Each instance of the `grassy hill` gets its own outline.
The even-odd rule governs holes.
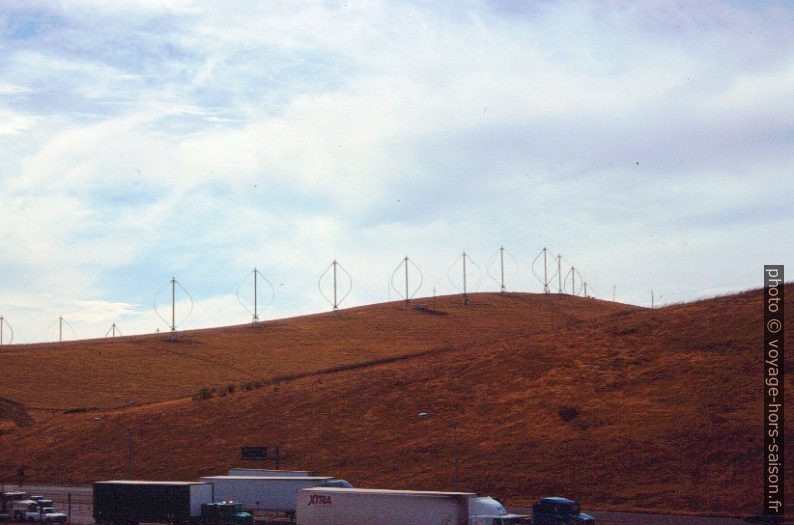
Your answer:
[[[127,378],[119,384],[126,392],[152,392],[151,401],[192,392],[199,386],[247,379],[244,370],[263,378],[335,367],[335,372],[315,373],[201,401],[185,398],[101,412],[131,430],[135,449],[133,467],[137,478],[191,479],[239,465],[239,446],[279,444],[288,455],[283,467],[316,470],[347,479],[360,486],[426,489],[451,489],[452,424],[457,428],[460,479],[458,488],[486,493],[518,505],[552,493],[577,498],[590,508],[740,515],[757,511],[762,489],[761,349],[762,293],[755,291],[649,311],[585,298],[518,294],[473,296],[473,304],[463,308],[458,297],[443,298],[435,307],[448,315],[403,311],[400,305],[390,304],[345,311],[338,320],[326,315],[281,321],[259,328],[241,327],[184,334],[180,343],[150,342],[217,361],[213,375],[183,356],[167,353],[162,362],[196,372],[193,382],[181,380],[168,388],[153,381],[148,368],[139,370],[140,384]],[[23,457],[33,479],[60,482],[80,482],[126,476],[126,434],[118,425],[94,420],[96,413],[57,414],[0,436],[0,464],[12,465]],[[127,399],[99,392],[109,379],[93,382],[96,393],[86,404]],[[18,400],[53,399],[29,386],[14,397]],[[265,333],[305,334],[276,346]],[[263,356],[279,356],[285,368],[259,364]],[[71,349],[38,347],[15,350],[57,354]],[[349,368],[350,364],[401,356],[394,361]],[[143,352],[155,368],[163,367],[152,349]],[[135,356],[133,341],[116,362]],[[223,369],[222,358],[233,358],[236,372]],[[251,339],[250,347],[220,343]],[[417,417],[423,410],[440,414],[429,418]],[[93,343],[108,350],[120,343]]]
[[[436,299],[437,316],[427,311],[405,311],[403,303],[396,302],[345,310],[337,317],[330,313],[221,328],[180,332],[176,342],[170,341],[170,334],[150,335],[58,343],[4,346],[0,354],[3,376],[15,380],[0,382],[0,396],[23,403],[30,409],[114,408],[132,403],[137,405],[189,396],[203,387],[216,388],[289,376],[443,348],[477,344],[530,331],[544,330],[558,323],[592,318],[612,312],[632,310],[636,307],[601,301],[590,303],[563,296],[548,304],[533,294],[481,294],[471,296],[471,304],[465,308],[459,295]],[[422,303],[432,311],[433,299],[428,299]]]

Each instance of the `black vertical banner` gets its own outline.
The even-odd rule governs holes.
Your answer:
[[[785,506],[784,501],[784,379],[783,375],[784,349],[784,265],[764,265],[764,449],[764,515],[782,520]]]

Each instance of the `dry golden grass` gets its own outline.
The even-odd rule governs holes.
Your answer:
[[[393,304],[345,312],[340,320],[322,317],[282,321],[282,325],[307,336],[283,347],[284,363],[291,363],[289,348],[309,362],[288,370],[324,369],[347,348],[355,360],[435,349],[420,356],[375,366],[305,377],[258,389],[203,401],[182,399],[106,412],[107,416],[131,428],[135,445],[135,473],[140,478],[192,479],[240,465],[238,447],[251,444],[280,444],[289,456],[283,467],[314,470],[348,479],[356,485],[424,489],[450,489],[451,469],[450,421],[458,425],[460,488],[487,493],[514,504],[527,504],[543,495],[564,495],[581,500],[587,508],[740,515],[758,511],[762,487],[761,292],[757,291],[651,311],[594,300],[561,296],[479,295],[468,309],[452,304],[460,298],[444,298],[445,317],[403,311]],[[78,482],[125,476],[126,435],[117,425],[92,420],[96,413],[57,415],[0,437],[0,464],[11,464],[23,457],[34,479],[55,482]],[[222,335],[211,331],[190,334],[183,348],[216,358],[233,352],[213,347]],[[201,376],[201,381],[171,389],[172,395],[193,390],[211,376]],[[253,363],[263,351],[255,348],[239,352]],[[435,411],[446,418],[418,418],[420,411]],[[158,396],[166,397],[168,389],[150,384]],[[252,329],[240,326],[227,332],[241,335]],[[270,369],[257,367],[257,374],[264,378]],[[261,333],[248,334],[261,344]],[[238,378],[231,373],[218,384]]]
[[[459,297],[449,296],[437,299],[437,308],[449,314],[443,317],[404,310],[401,302],[345,310],[336,318],[331,313],[223,328],[180,332],[176,343],[166,334],[46,344],[6,346],[1,354],[4,377],[12,377],[16,380],[0,382],[0,396],[24,403],[29,409],[94,407],[107,408],[124,406],[131,401],[138,405],[192,395],[203,387],[218,387],[303,373],[452,346],[479,344],[494,339],[545,328],[570,319],[587,319],[610,312],[633,309],[625,305],[598,301],[601,307],[595,308],[561,296],[555,310],[548,308],[535,296],[527,294],[479,294],[471,296],[471,304],[465,309]],[[422,303],[432,307],[432,298]]]

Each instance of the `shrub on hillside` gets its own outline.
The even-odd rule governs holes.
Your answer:
[[[558,412],[559,415],[563,421],[567,422],[571,421],[579,416],[579,412],[576,407],[564,406],[559,409]]]

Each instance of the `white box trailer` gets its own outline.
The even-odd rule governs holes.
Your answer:
[[[521,523],[529,523],[528,516],[508,514],[503,505],[493,498],[479,496],[475,493],[369,489],[311,488],[298,491],[296,515],[298,525],[511,525]]]
[[[281,512],[291,514],[295,513],[297,491],[305,488],[318,487],[335,479],[331,477],[308,476],[298,477],[229,476],[206,476],[199,479],[203,482],[210,483],[213,487],[214,501],[234,501],[242,504],[244,509],[251,511],[262,511]]]
[[[228,476],[247,476],[270,477],[310,477],[317,476],[317,473],[312,471],[296,471],[286,470],[264,469],[240,468],[233,468],[228,471]]]

